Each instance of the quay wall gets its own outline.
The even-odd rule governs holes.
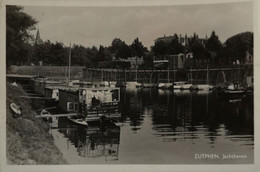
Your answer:
[[[208,77],[209,83],[215,85],[221,83],[225,81],[230,82],[239,81],[241,82],[245,80],[245,76],[253,76],[253,70],[252,66],[240,66],[238,67],[213,68],[209,69],[204,68],[198,69],[192,69],[186,70],[182,69],[178,70],[133,70],[125,69],[127,70],[121,69],[103,69],[85,68],[83,76],[84,80],[92,82],[99,81],[122,81],[124,82],[137,80],[138,82],[147,83],[153,83],[181,81],[188,81],[194,84],[201,84],[206,83]]]
[[[226,78],[226,82],[241,81],[245,80],[245,76],[253,76],[253,65],[236,65],[236,66],[208,68],[186,69],[172,70],[142,70],[120,69],[107,69],[91,68],[87,68],[80,66],[71,66],[71,79],[82,79],[86,81],[92,82],[107,81],[136,81],[146,83],[154,83],[180,81],[188,81],[191,83],[196,84],[205,83],[208,75],[209,81],[210,84],[214,84],[223,83]],[[11,66],[7,73],[26,75],[36,75],[48,77],[55,79],[63,80],[67,80],[68,66]]]
[[[36,75],[54,78],[67,78],[68,72],[68,66],[18,66],[12,65],[14,66],[11,66],[7,72],[7,73],[11,74],[30,75]],[[81,79],[83,76],[83,68],[85,67],[79,66],[71,66],[70,71],[71,80],[72,79]]]

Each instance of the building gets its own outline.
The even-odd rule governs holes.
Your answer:
[[[186,56],[182,53],[175,55],[168,55],[169,63],[169,67],[175,69],[180,69],[184,68],[184,65],[186,60]]]
[[[182,36],[181,33],[178,37],[177,35],[175,36],[168,36],[164,35],[164,37],[160,37],[155,40],[155,42],[159,42],[161,41],[165,43],[171,43],[174,39],[178,39],[178,42],[184,46],[189,46],[189,45],[191,41],[194,36],[187,36],[187,34],[184,35],[186,36]],[[203,45],[205,45],[206,42],[208,38],[207,39],[207,35],[206,38],[199,38],[199,36],[197,35],[195,35],[197,40]]]
[[[129,57],[126,59],[119,58],[118,60],[114,60],[116,61],[120,64],[124,63],[126,65],[121,65],[123,66],[127,66],[131,68],[132,69],[137,69],[138,67],[138,66],[142,65],[144,61],[143,58],[144,57],[140,57],[134,56],[136,57]]]
[[[185,54],[181,53],[174,55],[166,55],[165,57],[161,58],[154,58],[154,60],[153,62],[155,67],[166,69],[164,68],[169,67],[171,69],[182,69],[188,66],[186,64],[187,62],[191,63],[193,60],[193,54],[190,52]]]
[[[249,54],[249,51],[246,51],[245,60],[245,62],[243,63],[248,64],[253,64],[253,56],[250,52]]]
[[[174,36],[168,36],[164,35],[163,37],[160,37],[155,40],[155,42],[159,42],[170,43],[175,39],[177,38]]]

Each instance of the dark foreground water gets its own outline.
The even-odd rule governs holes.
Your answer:
[[[65,158],[70,164],[199,164],[222,164],[254,163],[254,143],[253,120],[253,97],[246,98],[238,102],[232,102],[219,100],[219,98],[215,92],[200,92],[181,91],[177,92],[154,89],[143,89],[127,90],[121,90],[121,105],[122,119],[117,125],[109,124],[103,126],[95,125],[86,128],[74,125],[65,118],[58,119],[58,128],[54,128],[57,121],[53,121],[54,126],[51,130],[56,146],[62,151]]]

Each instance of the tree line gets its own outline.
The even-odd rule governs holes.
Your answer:
[[[246,32],[234,35],[226,40],[225,43],[221,43],[214,30],[209,37],[203,43],[196,33],[189,39],[187,44],[183,45],[179,40],[178,34],[174,34],[174,38],[170,42],[156,41],[149,51],[142,43],[138,37],[129,45],[119,38],[113,39],[110,46],[89,47],[73,44],[71,50],[71,65],[74,65],[90,67],[101,67],[116,68],[121,67],[119,64],[112,60],[113,58],[118,59],[125,59],[129,57],[133,57],[144,58],[144,64],[140,67],[145,68],[153,68],[153,56],[159,56],[163,57],[169,55],[192,52],[194,59],[209,59],[214,57],[214,63],[218,63],[218,59],[223,58],[231,58],[233,61],[238,60],[242,61],[247,52],[253,54],[253,32]],[[6,13],[6,19],[7,23],[6,28],[6,62],[7,67],[11,65],[39,65],[40,60],[45,65],[68,65],[68,57],[70,49],[61,42],[56,42],[54,43],[48,40],[39,44],[29,32],[36,29],[37,20],[23,12],[23,8],[18,6],[7,6]]]

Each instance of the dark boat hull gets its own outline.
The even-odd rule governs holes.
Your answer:
[[[218,94],[220,98],[220,99],[227,100],[241,99],[245,97],[245,91],[243,90],[220,90],[218,93]]]

